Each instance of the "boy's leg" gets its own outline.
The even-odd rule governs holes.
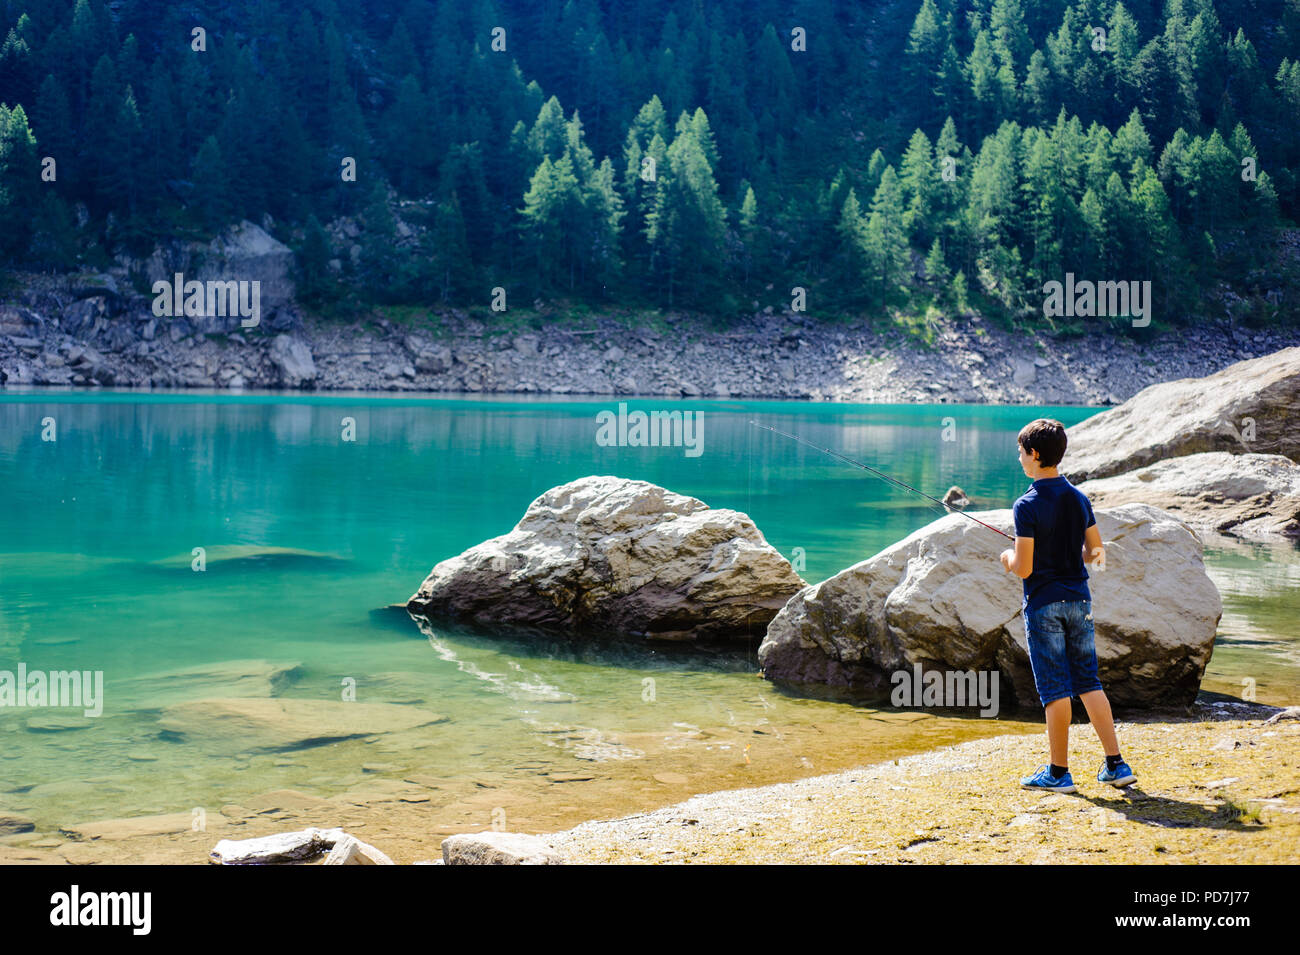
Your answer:
[[[1109,702],[1098,678],[1095,648],[1095,637],[1090,600],[1074,603],[1065,621],[1066,645],[1072,681],[1107,756],[1115,756],[1120,752]]]
[[[1058,766],[1068,766],[1068,738],[1072,715],[1071,697],[1064,697],[1048,703],[1045,710],[1051,763]]]
[[[1071,717],[1071,698],[1073,694],[1070,679],[1065,627],[1060,616],[1065,604],[1057,602],[1029,611],[1025,616],[1026,634],[1031,667],[1037,691],[1044,708],[1048,734],[1051,762],[1058,766],[1068,766],[1068,736]]]
[[[1080,698],[1086,709],[1091,722],[1107,756],[1117,756],[1120,751],[1109,702],[1103,689],[1081,694]]]

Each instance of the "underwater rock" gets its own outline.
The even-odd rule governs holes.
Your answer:
[[[415,707],[395,704],[276,698],[201,699],[164,707],[158,724],[165,736],[201,745],[205,752],[229,754],[284,751],[415,728],[446,721],[447,717]]]

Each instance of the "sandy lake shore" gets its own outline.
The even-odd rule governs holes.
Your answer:
[[[1118,723],[1122,750],[1139,781],[1121,791],[1095,781],[1102,751],[1089,725],[1073,725],[1069,762],[1078,791],[1072,794],[1041,793],[1019,789],[1018,779],[1046,761],[1046,734],[1012,735],[976,740],[853,770],[764,787],[705,794],[656,811],[585,824],[547,837],[568,863],[994,863],[1247,864],[1300,862],[1300,721],[1214,718],[1238,708],[1228,705],[1190,722]]]

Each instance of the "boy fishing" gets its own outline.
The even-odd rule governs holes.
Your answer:
[[[1133,784],[1137,778],[1121,756],[1108,700],[1098,678],[1093,622],[1085,561],[1100,569],[1104,567],[1104,549],[1088,498],[1057,472],[1067,444],[1064,425],[1053,419],[1038,419],[1025,426],[1018,435],[1020,467],[1034,483],[1013,505],[1015,546],[999,555],[1004,568],[1023,579],[1023,610],[1030,661],[1037,692],[1044,707],[1051,761],[1035,774],[1021,779],[1022,788],[1063,792],[1076,791],[1068,766],[1068,736],[1072,713],[1071,696],[1078,695],[1105,751],[1105,762],[1097,772],[1097,781],[1121,787]]]

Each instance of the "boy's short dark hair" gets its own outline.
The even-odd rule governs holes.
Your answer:
[[[1018,443],[1027,453],[1038,452],[1039,466],[1045,468],[1055,467],[1062,459],[1067,446],[1065,427],[1058,420],[1041,418],[1028,423],[1018,434]]]

